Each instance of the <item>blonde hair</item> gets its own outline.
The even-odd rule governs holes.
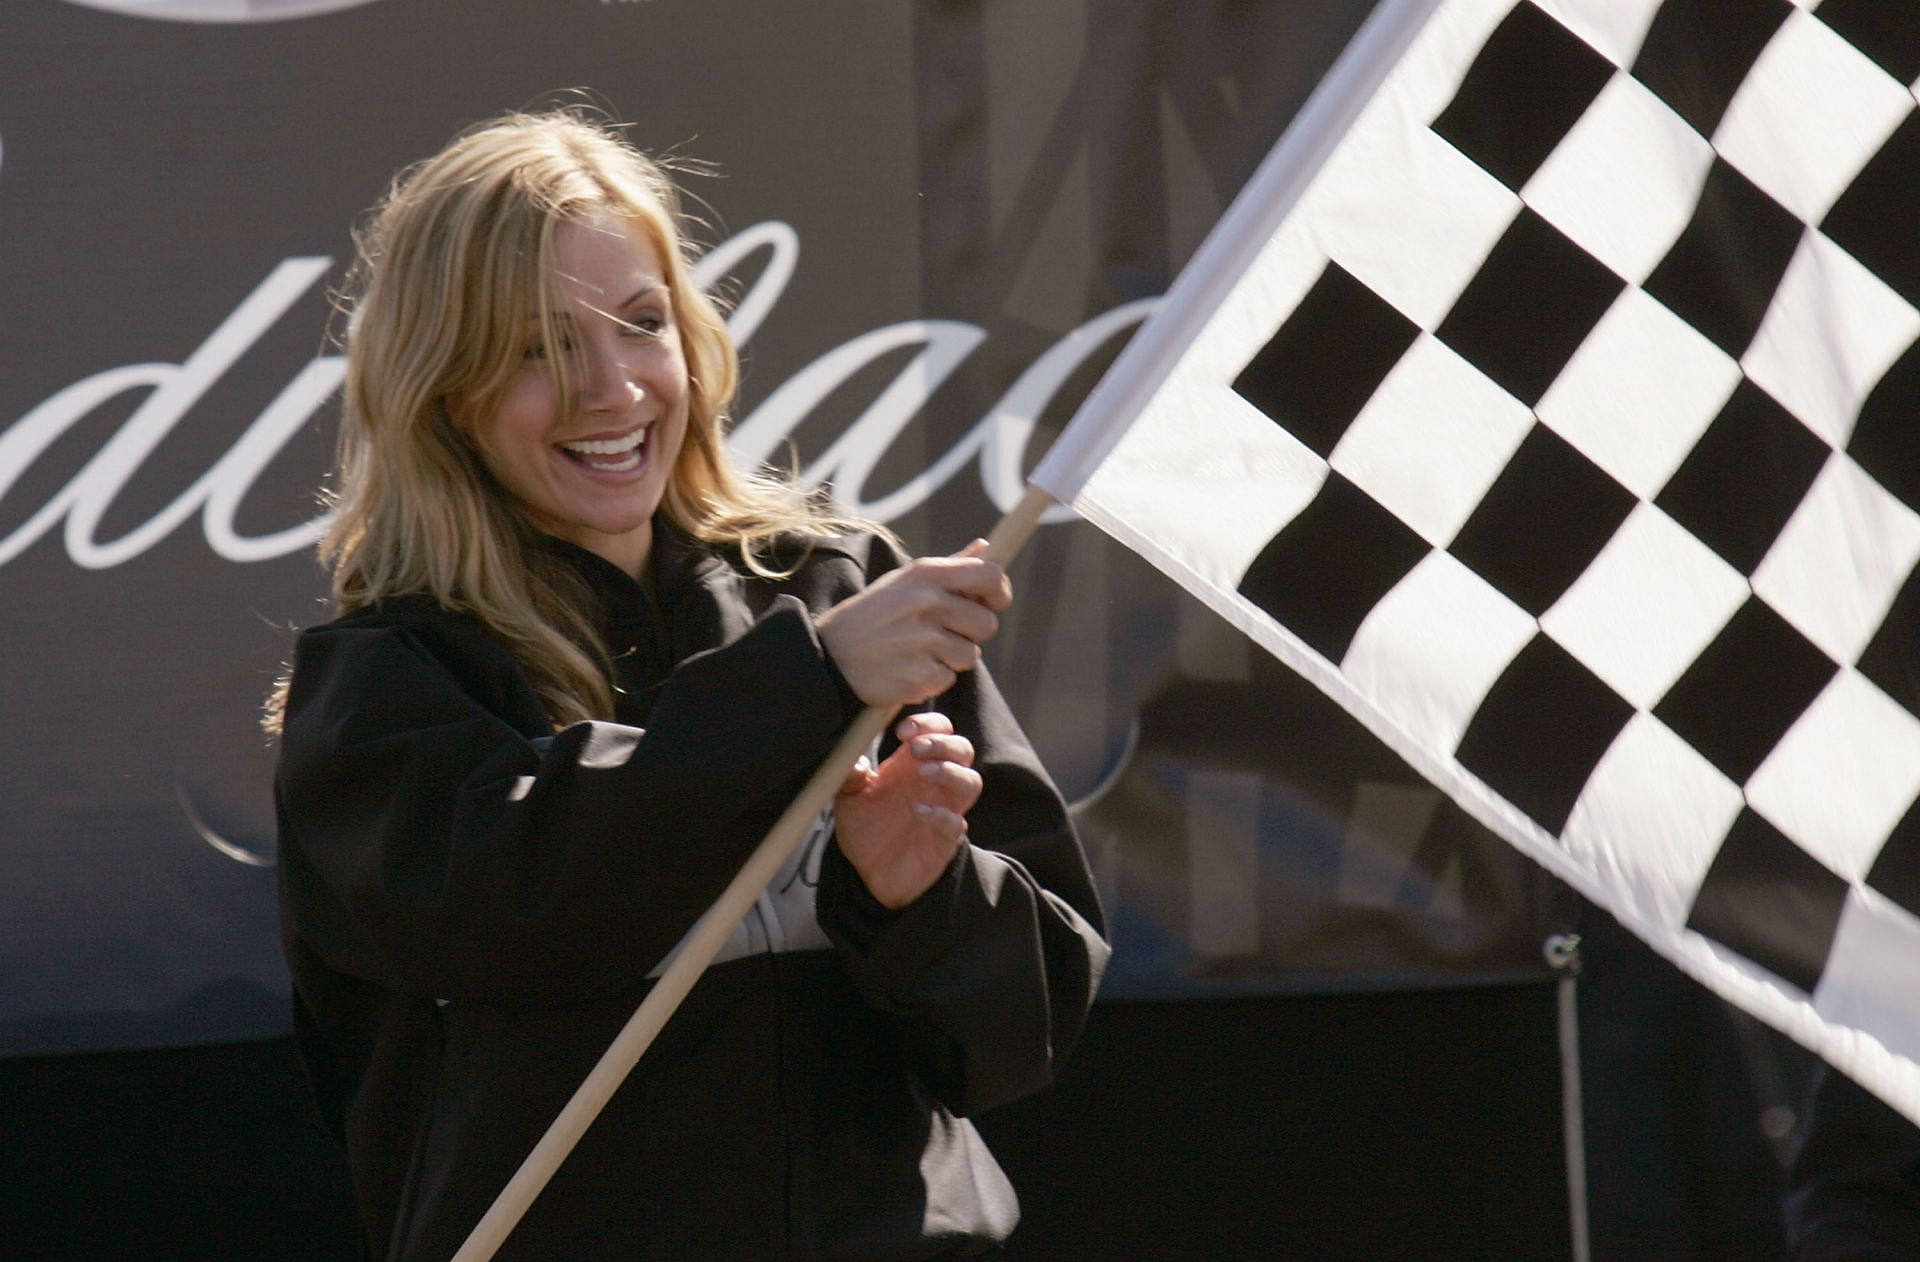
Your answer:
[[[736,549],[754,573],[776,577],[772,546],[780,536],[836,534],[868,526],[830,513],[786,479],[735,469],[725,447],[725,429],[738,378],[737,356],[718,308],[694,283],[678,192],[666,171],[607,126],[573,110],[505,116],[467,130],[440,153],[400,173],[355,237],[359,255],[348,283],[347,371],[330,526],[319,555],[330,568],[336,617],[400,595],[427,594],[446,609],[474,613],[503,641],[526,673],[556,726],[613,714],[610,663],[595,631],[586,586],[545,547],[510,495],[493,479],[447,409],[450,397],[470,416],[495,408],[523,357],[528,329],[538,324],[545,345],[556,345],[553,242],[556,225],[608,213],[652,241],[661,261],[688,370],[688,431],[661,502],[666,518],[695,540]],[[563,415],[576,398],[566,355],[551,360]],[[277,731],[285,682],[268,705],[267,727]]]

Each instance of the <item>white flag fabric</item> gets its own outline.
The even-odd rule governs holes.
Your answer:
[[[1034,475],[1035,483],[1138,550],[1335,698],[1473,814],[1725,998],[1786,1031],[1920,1122],[1920,383],[1920,98],[1920,25],[1881,0],[1391,0],[1380,7],[1218,229]]]

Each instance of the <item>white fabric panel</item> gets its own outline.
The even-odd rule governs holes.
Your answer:
[[[1831,657],[1846,664],[1856,661],[1920,557],[1920,518],[1844,455],[1834,455],[1825,466],[1753,576],[1753,590]]]
[[[1309,195],[1313,213],[1297,231],[1304,237],[1310,228],[1313,247],[1328,255],[1424,328],[1436,326],[1523,206],[1521,199],[1445,141],[1424,129],[1414,132],[1390,125],[1369,127],[1330,164],[1327,182]],[[1392,115],[1382,115],[1381,122],[1394,123]]]
[[[1848,895],[1830,961],[1813,998],[1818,1011],[1838,1028],[1860,1031],[1886,1047],[1920,1047],[1920,1010],[1886,1004],[1885,996],[1914,986],[1914,961],[1920,960],[1920,919],[1867,887],[1855,887]],[[1862,1058],[1875,1071],[1866,1077],[1892,1077],[1901,1073],[1898,1063],[1877,1046],[1861,1048]]]
[[[1740,789],[1659,721],[1643,711],[1629,721],[1595,771],[1561,836],[1569,854],[1592,870],[1634,920],[1677,934],[1685,924],[1693,895],[1743,804]],[[1634,840],[1629,850],[1620,843],[1628,837]]]
[[[1572,131],[1522,190],[1526,203],[1622,277],[1636,284],[1645,280],[1687,226],[1714,158],[1711,144],[1648,89],[1626,74],[1616,74]]]
[[[1422,333],[1331,453],[1331,465],[1435,545],[1450,542],[1535,423],[1530,410],[1430,334]]]
[[[1657,508],[1644,503],[1636,507],[1599,556],[1540,621],[1544,630],[1636,708],[1651,709],[1748,598],[1748,585],[1741,575]]]
[[[1663,0],[1537,0],[1541,8],[1552,14],[1619,66],[1631,65]]]
[[[1920,313],[1829,239],[1811,230],[1804,235],[1764,321],[1741,362],[1746,374],[1836,448],[1844,448],[1863,400],[1898,356],[1920,335]]]
[[[1818,223],[1845,187],[1916,104],[1906,89],[1810,13],[1794,12],[1784,22],[1732,100],[1714,138],[1715,147],[1734,166],[1802,220]]]
[[[1539,418],[1639,497],[1650,498],[1669,478],[1722,407],[1740,380],[1739,366],[1708,339],[1640,289],[1629,289],[1616,301],[1538,403]]]
[[[1232,590],[1267,540],[1305,507],[1326,477],[1326,463],[1225,387],[1181,378],[1169,382],[1157,407],[1139,420],[1096,472],[1074,504],[1078,507],[1097,500],[1122,519],[1157,513],[1160,544],[1198,576]],[[1203,435],[1186,418],[1200,414],[1212,418]],[[1171,495],[1184,507],[1171,517],[1160,510]]]
[[[1453,750],[1490,686],[1538,630],[1533,618],[1446,552],[1435,551],[1421,562],[1372,609],[1341,662],[1344,673],[1408,736],[1438,750]],[[1447,670],[1437,675],[1430,670],[1435,661],[1447,663]]]
[[[1746,785],[1748,803],[1800,846],[1841,876],[1855,881],[1863,878],[1886,836],[1920,792],[1920,722],[1857,673],[1841,671],[1776,746]]]

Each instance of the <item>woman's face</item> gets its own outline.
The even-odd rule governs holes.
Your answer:
[[[538,325],[525,331],[526,352],[492,415],[463,420],[490,473],[513,495],[538,529],[592,551],[637,577],[651,549],[651,525],[683,443],[688,422],[688,380],[681,340],[660,255],[651,241],[616,218],[602,214],[555,227],[553,247],[559,294],[554,313],[558,346],[545,346]],[[570,355],[577,407],[563,415],[552,367],[560,355]]]

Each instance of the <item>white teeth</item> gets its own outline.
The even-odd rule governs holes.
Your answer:
[[[605,440],[563,442],[559,445],[567,450],[584,455],[615,455],[635,451],[644,440],[648,431],[647,427],[642,427],[621,438]]]

